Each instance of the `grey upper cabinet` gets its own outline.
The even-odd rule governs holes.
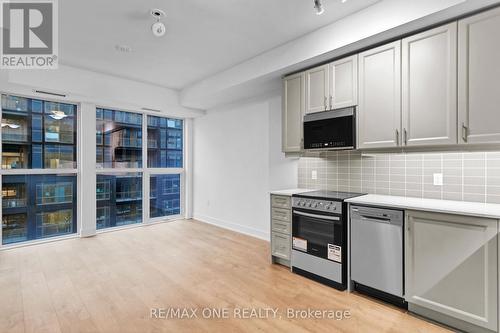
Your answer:
[[[324,111],[328,109],[329,92],[329,65],[324,65],[309,70],[305,72],[306,101],[305,114],[317,112]]]
[[[494,331],[497,330],[498,307],[497,303],[498,293],[498,251],[498,220],[426,212],[406,211],[405,244],[405,273],[406,291],[405,299],[410,303],[446,316]],[[452,322],[448,321],[448,325],[457,325]]]
[[[500,143],[500,114],[499,110],[500,100],[500,45],[499,41],[500,23],[500,8],[497,8],[459,21],[458,28],[458,47],[459,51],[458,58],[459,96],[459,143]]]
[[[303,142],[302,137],[303,125],[303,118],[305,106],[305,73],[300,73],[284,78],[283,81],[283,91],[282,114],[282,151],[287,153],[298,152],[302,151]]]
[[[457,144],[457,22],[449,24],[411,36],[402,40],[402,99],[403,139],[406,146]]]
[[[358,121],[358,148],[371,148],[394,147],[399,145],[401,136],[400,130],[401,126],[401,42],[397,41],[392,43],[369,50],[359,54],[359,103],[357,115]]]
[[[358,55],[354,55],[349,57],[338,60],[329,65],[329,109],[336,109],[358,105]]]

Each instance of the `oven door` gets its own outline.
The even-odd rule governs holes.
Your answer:
[[[356,135],[355,126],[355,115],[354,108],[343,109],[309,114],[304,117],[304,149],[310,150],[325,149],[331,150],[336,149],[355,149],[356,145],[355,139]]]
[[[342,221],[340,215],[330,214],[327,215],[313,211],[300,209],[293,209],[292,234],[293,237],[292,244],[293,249],[304,252],[322,258],[341,263],[342,261]]]

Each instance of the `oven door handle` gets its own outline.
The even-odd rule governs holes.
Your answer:
[[[340,217],[332,216],[319,215],[308,213],[297,211],[293,211],[293,214],[295,214],[303,216],[315,218],[322,219],[330,220],[335,221],[340,221]]]

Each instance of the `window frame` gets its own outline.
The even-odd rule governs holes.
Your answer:
[[[51,242],[64,239],[68,239],[80,237],[80,231],[82,226],[81,201],[82,194],[81,191],[81,154],[82,134],[81,103],[70,99],[62,98],[55,96],[42,96],[33,94],[19,93],[12,91],[1,90],[0,95],[9,95],[24,98],[56,103],[71,104],[76,106],[76,133],[76,168],[70,168],[54,169],[50,168],[32,169],[4,169],[0,167],[0,184],[3,184],[3,177],[13,175],[51,175],[55,174],[64,175],[72,175],[76,177],[76,205],[76,230],[71,234],[35,239],[9,244],[3,244],[3,223],[0,229],[0,249],[20,247],[28,245]],[[0,126],[0,166],[2,165],[3,159],[3,149],[2,130]],[[0,123],[3,119],[3,108],[0,106]],[[3,219],[3,203],[0,207],[0,215]]]

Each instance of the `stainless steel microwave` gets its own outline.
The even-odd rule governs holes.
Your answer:
[[[343,150],[356,149],[356,128],[355,107],[346,108],[309,114],[304,116],[303,132],[304,138],[304,150]]]

